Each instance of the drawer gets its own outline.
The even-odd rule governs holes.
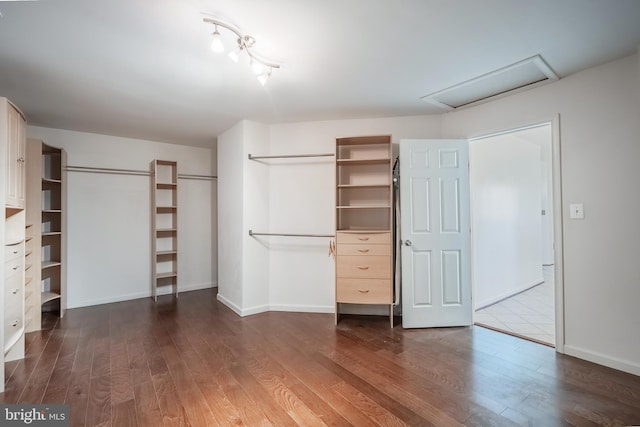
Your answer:
[[[4,251],[5,249],[5,263],[18,259],[22,259],[24,256],[24,243],[23,242],[13,245],[6,245]]]
[[[336,276],[340,278],[391,278],[391,256],[338,256],[336,264]]]
[[[337,246],[337,253],[339,256],[350,255],[370,255],[391,256],[391,245],[385,244],[342,244]]]
[[[369,233],[352,233],[338,232],[336,236],[336,242],[339,244],[360,244],[364,243],[369,244],[391,244],[391,232]]]
[[[23,325],[23,321],[21,317],[19,318],[13,318],[10,320],[5,316],[4,334],[5,338],[5,345],[15,341],[14,339],[15,335],[21,333],[21,329]]]
[[[392,304],[392,288],[390,279],[356,279],[338,278],[336,289],[336,301],[342,303],[371,304]]]
[[[24,271],[24,259],[20,258],[22,259],[16,259],[9,261],[5,262],[5,269],[4,273],[5,277],[8,277],[19,273],[23,271]]]
[[[10,276],[6,278],[5,283],[5,307],[10,307],[10,302],[14,299],[20,302],[23,298],[23,292],[24,286],[23,281],[22,274],[17,273]]]

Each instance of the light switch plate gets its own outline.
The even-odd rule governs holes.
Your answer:
[[[584,209],[583,204],[579,203],[574,203],[576,204],[570,204],[569,206],[570,214],[570,218],[573,219],[584,219]]]

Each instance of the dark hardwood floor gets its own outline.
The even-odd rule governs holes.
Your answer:
[[[640,378],[556,353],[552,348],[479,327],[421,330],[389,329],[387,318],[344,316],[337,328],[333,323],[333,315],[273,312],[240,318],[215,300],[215,289],[181,294],[177,301],[163,296],[158,303],[145,299],[72,310],[60,321],[52,321],[49,329],[27,335],[27,354],[24,360],[7,363],[6,391],[0,397],[2,403],[69,403],[72,426],[198,426],[243,425],[247,426],[328,425],[384,426],[391,425],[481,426],[640,425]]]

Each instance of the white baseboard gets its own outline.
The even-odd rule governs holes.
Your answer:
[[[615,369],[625,372],[640,376],[640,364],[638,363],[610,356],[600,353],[565,344],[564,349],[565,354]]]
[[[143,298],[147,298],[152,296],[151,290],[126,294],[103,298],[87,300],[69,304],[67,307],[69,309],[85,307],[105,304],[125,301]],[[217,287],[217,283],[213,284],[196,284],[181,286],[178,288],[179,293]],[[159,289],[158,295],[167,295],[172,292],[169,286],[165,289]]]
[[[270,311],[291,312],[329,313],[334,313],[334,306],[308,306],[276,304],[272,305],[262,305],[246,308],[241,308],[220,294],[218,294],[216,299],[229,308],[241,317],[262,313]]]
[[[240,316],[242,316],[242,309],[225,297],[219,293],[217,295],[217,300]]]
[[[292,312],[320,313],[335,313],[335,306],[323,306],[301,305],[294,305],[278,304],[273,305],[269,305],[269,311]]]
[[[485,299],[486,300],[476,302],[474,310],[478,310],[482,309],[518,294],[540,284],[544,283],[544,278],[539,278],[539,279],[515,289],[493,297]]]

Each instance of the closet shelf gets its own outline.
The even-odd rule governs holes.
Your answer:
[[[381,158],[361,159],[339,159],[335,162],[337,162],[338,166],[345,165],[365,165],[384,164],[388,164],[392,160],[388,157],[385,158]]]
[[[42,270],[62,265],[61,262],[57,261],[43,261],[41,267]]]
[[[156,275],[156,279],[160,279],[177,277],[177,272],[167,272],[165,273],[157,273]]]
[[[62,180],[61,179],[57,179],[47,178],[43,177],[42,180],[43,183],[56,184],[61,184],[62,182]]]
[[[175,183],[156,183],[156,188],[159,189],[173,189],[177,188],[177,184]]]
[[[43,232],[42,235],[43,237],[48,236],[55,236],[60,235],[63,233],[60,231],[55,231],[53,232]]]
[[[168,228],[164,229],[157,229],[156,232],[159,233],[173,233],[177,232],[177,229],[175,228]]]
[[[45,291],[41,293],[41,304],[43,305],[48,302],[61,298],[61,295],[58,293],[49,291]]]
[[[50,209],[46,210],[44,209],[43,208],[42,213],[62,213],[62,210],[60,209]]]
[[[389,209],[390,205],[361,205],[357,206],[336,206],[338,210],[339,209]]]
[[[169,250],[171,251],[158,251],[156,254],[156,256],[161,257],[159,256],[164,256],[177,255],[177,251],[173,250]]]
[[[341,184],[337,186],[338,188],[343,189],[357,189],[364,188],[362,189],[371,188],[379,188],[388,189],[389,187],[389,183],[385,183],[383,184]]]

